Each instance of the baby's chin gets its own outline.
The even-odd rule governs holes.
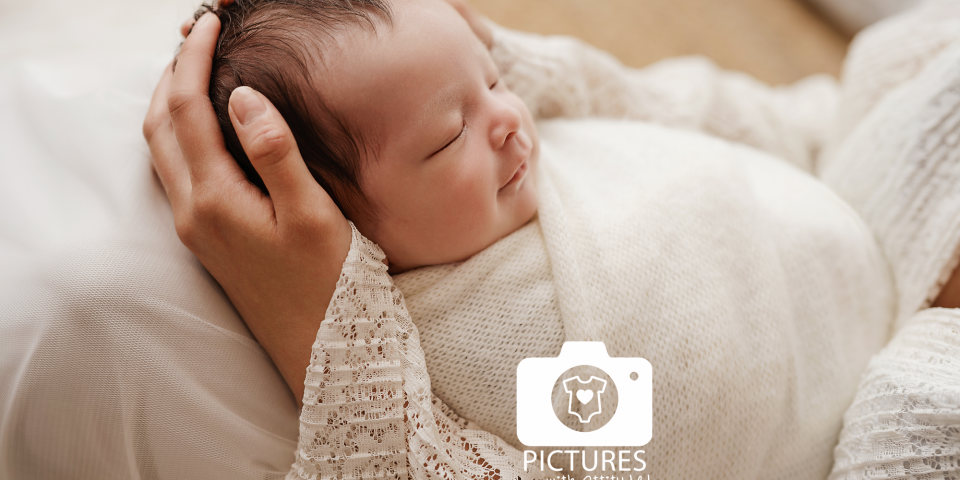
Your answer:
[[[402,256],[400,262],[389,262],[391,245],[380,245],[387,255],[387,262],[389,274],[397,274],[424,267],[462,262],[468,260],[504,238],[521,229],[535,218],[537,213],[536,190],[536,185],[532,182],[524,188],[529,190],[523,193],[530,195],[533,199],[530,203],[523,205],[523,210],[518,210],[506,226],[492,232],[485,241],[478,244],[475,237],[463,240],[460,244],[462,248],[453,248],[458,252],[437,257],[435,249],[429,248],[415,252],[406,252],[412,257],[420,259],[404,262]],[[451,247],[450,243],[445,242],[447,247]]]

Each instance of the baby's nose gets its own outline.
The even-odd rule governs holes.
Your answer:
[[[493,128],[491,128],[491,143],[496,148],[502,148],[509,145],[511,141],[516,141],[516,135],[520,130],[522,123],[520,112],[508,104],[504,104],[495,114],[495,118]]]
[[[505,139],[501,153],[504,158],[511,162],[521,162],[527,158],[531,153],[533,145],[531,138],[525,131],[519,129],[508,134]]]

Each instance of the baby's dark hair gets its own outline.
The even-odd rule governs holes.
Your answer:
[[[360,162],[363,148],[363,139],[359,132],[352,131],[342,117],[328,108],[315,86],[315,71],[336,29],[352,22],[360,26],[364,23],[373,28],[377,17],[389,22],[392,14],[385,0],[236,0],[225,6],[204,5],[196,14],[196,18],[208,11],[217,15],[222,25],[214,55],[209,94],[223,132],[227,148],[241,166],[250,181],[266,192],[265,186],[243,150],[228,114],[228,103],[232,91],[239,86],[249,86],[268,98],[287,122],[310,172],[346,215],[358,215],[368,210],[359,183]]]

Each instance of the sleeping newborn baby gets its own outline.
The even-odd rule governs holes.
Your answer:
[[[464,260],[530,221],[537,209],[534,177],[539,151],[537,130],[527,106],[503,84],[488,50],[452,6],[437,0],[340,2],[303,0],[241,1],[219,11],[223,29],[214,62],[211,95],[232,154],[241,162],[252,181],[262,186],[236,138],[226,109],[231,91],[242,84],[266,94],[288,122],[310,171],[357,228],[385,251],[392,272]]]
[[[832,180],[869,198],[857,212],[809,172],[830,131],[839,93],[834,81],[820,76],[775,90],[743,75],[723,72],[703,59],[673,60],[641,70],[627,69],[605,54],[569,38],[541,37],[498,29],[489,51],[454,8],[439,0],[239,0],[215,11],[223,23],[209,87],[228,146],[254,183],[262,185],[241,149],[226,109],[231,91],[244,84],[264,93],[288,122],[311,172],[355,226],[353,244],[315,343],[304,396],[295,475],[358,478],[403,471],[417,479],[442,470],[447,477],[526,478],[516,420],[516,366],[525,357],[557,357],[564,341],[603,341],[610,357],[644,357],[653,365],[653,440],[644,447],[647,472],[662,478],[825,478],[843,416],[867,361],[885,343],[900,300],[900,318],[922,304],[950,261],[935,262],[895,290],[890,266],[862,217],[875,218],[874,231],[901,232],[923,219],[912,216],[888,229],[889,215],[872,215],[873,199],[900,198],[894,183],[850,170]],[[580,479],[593,472],[585,449],[584,464],[564,462],[564,471]],[[929,249],[907,247],[905,258],[929,258]],[[843,157],[817,167],[839,172]],[[617,421],[610,409],[594,420]]]

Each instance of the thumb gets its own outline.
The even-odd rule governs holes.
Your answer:
[[[262,179],[274,204],[278,219],[287,211],[294,211],[298,206],[315,205],[317,193],[324,197],[321,202],[336,206],[311,175],[301,156],[292,133],[285,121],[269,100],[257,91],[245,86],[235,88],[230,97],[228,110],[231,120],[244,151],[255,169]]]

